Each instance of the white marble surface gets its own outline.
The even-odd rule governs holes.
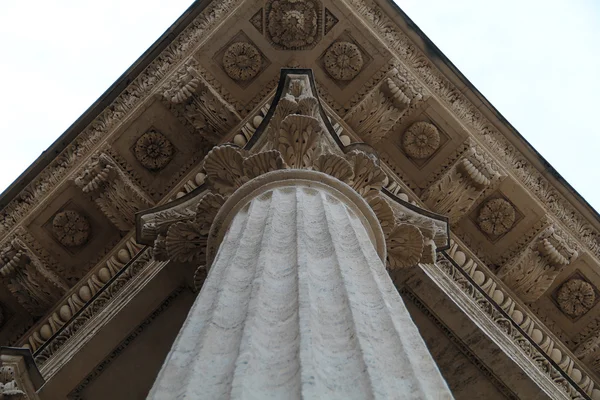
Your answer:
[[[452,399],[446,385],[376,252],[363,225],[348,207],[324,191],[293,186],[274,189],[256,198],[235,216],[220,248],[205,284],[167,358],[150,394],[149,399],[301,399]]]

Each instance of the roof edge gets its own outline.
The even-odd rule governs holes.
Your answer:
[[[373,0],[377,3],[392,7],[396,14],[404,20],[407,30],[411,31],[422,41],[423,45],[413,39],[413,43],[418,47],[434,61],[438,60],[458,79],[453,79],[441,70],[440,72],[453,82],[458,80],[482,102],[482,106],[478,107],[492,123],[502,126],[511,132],[519,143],[524,146],[529,153],[521,152],[530,162],[535,162],[542,175],[553,182],[556,189],[565,196],[573,206],[589,218],[593,218],[597,228],[600,229],[600,213],[563,177],[500,112],[451,61],[401,8],[392,0]],[[483,109],[484,106],[491,115],[487,114]],[[511,138],[507,137],[510,142],[515,143]],[[492,114],[496,121],[491,120]],[[567,198],[572,195],[574,199]]]
[[[0,194],[0,210],[5,207],[77,137],[108,106],[126,89],[128,85],[140,75],[161,52],[170,45],[173,41],[204,9],[212,0],[196,0],[113,84],[60,136],[14,181]]]

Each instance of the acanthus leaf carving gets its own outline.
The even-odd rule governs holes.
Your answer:
[[[213,221],[218,211],[225,202],[225,198],[221,195],[208,192],[200,201],[196,209],[196,214],[194,220],[194,222],[198,225],[199,231],[202,235],[208,235]]]
[[[246,181],[243,164],[243,158],[238,149],[231,146],[219,146],[212,149],[205,158],[204,163],[204,168],[207,178],[215,189],[223,195],[230,195]]]
[[[199,224],[191,221],[179,222],[170,226],[165,237],[165,246],[170,259],[181,262],[202,262],[205,254],[206,248],[208,241],[207,236],[203,234]]]
[[[287,166],[279,151],[275,150],[268,150],[251,156],[245,159],[242,164],[244,173],[247,178],[251,179],[271,171],[273,171],[286,168]]]
[[[412,101],[417,102],[421,99],[417,96],[412,100],[406,95],[402,89],[403,85],[397,84],[395,80],[389,77],[383,80],[380,84],[355,107],[349,112],[345,119],[348,124],[360,137],[369,142],[376,143],[383,139],[390,131],[410,106]]]
[[[168,105],[178,110],[203,138],[214,144],[218,143],[241,119],[232,106],[220,97],[200,75],[197,70],[189,66],[184,73],[172,79],[183,80],[175,83],[175,89],[169,88],[163,94],[163,98],[167,100]],[[246,72],[242,77],[247,77]]]
[[[353,167],[354,173],[353,181],[351,187],[364,197],[368,197],[372,193],[378,193],[383,186],[387,178],[385,173],[375,162],[372,157],[361,151],[353,151],[348,154],[350,163]]]
[[[577,257],[579,250],[569,245],[568,241],[563,235],[559,234],[554,226],[550,226],[539,234],[520,255],[499,270],[498,275],[508,286],[526,302],[532,302],[538,299],[552,284],[559,273]]]
[[[62,282],[49,271],[32,251],[19,239],[13,239],[10,243],[6,244],[0,252],[0,275],[8,288],[22,306],[32,315],[37,317],[43,315],[47,309],[56,303],[68,289],[67,285]]]
[[[314,170],[322,172],[335,177],[345,183],[351,183],[354,176],[353,166],[343,157],[329,153],[320,155],[314,162],[312,166]]]
[[[229,145],[215,146],[206,156],[203,163],[206,174],[205,184],[208,190],[175,206],[170,210],[162,210],[142,216],[142,237],[154,239],[155,257],[167,258],[185,262],[199,262],[203,256],[217,250],[212,248],[205,251],[215,216],[228,197],[244,184],[269,172],[281,169],[307,169],[322,172],[344,182],[365,199],[379,221],[389,249],[388,256],[390,268],[402,268],[433,260],[438,244],[445,245],[447,240],[447,223],[440,218],[439,227],[430,218],[396,203],[397,212],[393,210],[381,189],[389,180],[383,169],[379,166],[377,157],[368,145],[358,146],[345,154],[333,138],[335,134],[322,120],[323,111],[313,93],[310,80],[295,73],[285,81],[287,86],[276,103],[271,105],[274,110],[261,132],[265,132],[265,136],[255,141],[257,149],[243,149]]]
[[[244,42],[237,42],[230,45],[225,52],[223,56],[223,67],[228,76],[234,80],[239,81],[249,81],[259,74],[262,63],[262,57],[258,49],[252,44]]]
[[[387,241],[388,245],[388,262],[390,269],[406,268],[416,265],[423,255],[424,243],[424,238],[420,231],[416,226],[407,224],[397,224],[390,233]]]
[[[153,205],[152,200],[139,189],[120,169],[115,161],[103,152],[97,160],[90,163],[85,167],[81,175],[75,179],[75,184],[97,204],[100,209],[113,224],[122,231],[126,231],[135,225],[135,213]]]
[[[421,197],[424,203],[440,214],[448,216],[450,223],[454,224],[470,211],[485,190],[489,189],[499,182],[502,176],[495,168],[495,163],[484,153],[479,153],[475,148],[471,148],[435,182],[424,191]]]
[[[370,206],[375,213],[379,221],[385,236],[388,237],[396,225],[396,222],[394,214],[388,202],[380,195],[376,196],[368,197],[367,201]]]
[[[301,115],[289,115],[282,121],[277,147],[287,165],[291,168],[301,168],[310,167],[312,158],[317,144],[317,139],[322,131],[321,125],[318,119],[312,117]]]

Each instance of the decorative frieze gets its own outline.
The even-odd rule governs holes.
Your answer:
[[[369,0],[351,0],[349,3],[381,40],[388,45],[407,68],[406,73],[413,78],[417,78],[454,113],[467,128],[471,132],[483,141],[485,145],[514,175],[547,209],[550,213],[569,229],[572,235],[581,240],[596,257],[600,257],[600,233],[560,190],[556,188],[545,176],[545,171],[538,170],[514,144],[487,119],[477,107],[434,64],[425,52],[384,13],[376,2]]]
[[[578,255],[578,250],[570,245],[568,239],[557,231],[553,225],[546,229],[525,248],[518,257],[500,269],[498,275],[508,286],[526,302],[532,302],[538,299],[549,288],[563,268],[571,263]]]
[[[451,224],[455,224],[470,211],[480,197],[485,191],[494,187],[500,180],[502,176],[497,170],[495,162],[484,151],[477,151],[476,147],[471,147],[435,182],[424,191],[421,198],[426,205],[437,212],[448,217]]]
[[[496,277],[476,259],[469,255],[453,238],[451,247],[447,252],[448,259],[439,258],[436,267],[424,266],[428,273],[434,275],[434,279],[441,279],[436,270],[441,271],[456,284],[451,295],[456,301],[461,296],[466,295],[476,303],[468,314],[472,318],[477,318],[476,311],[486,313],[486,321],[493,321],[494,327],[508,336],[510,342],[503,342],[505,351],[509,343],[525,356],[538,372],[530,372],[542,375],[553,383],[554,389],[546,387],[546,393],[554,395],[564,394],[570,399],[582,399],[582,392],[594,399],[600,399],[600,388],[586,372],[586,368],[579,362],[560,340],[556,339],[528,308],[517,300],[512,298],[510,293],[499,284]],[[514,351],[510,351],[511,356],[523,357]],[[489,322],[485,322],[485,329],[489,329]],[[495,335],[487,335],[494,340]],[[574,354],[579,357],[577,349]]]
[[[60,302],[53,304],[53,311],[49,313],[50,317],[40,320],[27,336],[21,339],[20,345],[29,349],[34,353],[49,340],[62,327],[69,322],[74,315],[90,301],[95,294],[102,290],[105,285],[126,266],[127,263],[134,258],[141,248],[131,237],[123,243],[115,248],[104,261],[94,267],[88,275],[69,290],[69,294]]]
[[[366,141],[376,143],[386,136],[396,123],[408,109],[412,102],[419,102],[423,96],[413,90],[408,83],[401,76],[393,76],[393,72],[391,77],[386,77],[355,107],[351,110],[344,119],[357,134]]]
[[[17,300],[32,316],[37,317],[42,315],[59,300],[68,288],[59,278],[55,276],[25,244],[19,239],[13,239],[0,250],[0,273],[2,280]]]
[[[75,179],[75,183],[85,194],[90,196],[110,221],[120,230],[127,231],[135,225],[135,213],[152,205],[153,201],[135,185],[118,166],[116,162],[106,154],[102,153],[97,160],[90,163],[83,169],[83,173]]]

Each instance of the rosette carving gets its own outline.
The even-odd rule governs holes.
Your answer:
[[[86,217],[74,210],[66,210],[56,214],[52,223],[54,233],[60,243],[67,247],[78,247],[88,242],[91,230],[90,225]]]
[[[314,45],[318,39],[320,31],[318,13],[320,13],[320,6],[315,0],[276,0],[270,2],[267,6],[267,32],[270,39],[277,47],[281,47],[287,49],[301,49]]]
[[[596,295],[593,286],[589,283],[581,279],[571,279],[561,285],[557,295],[557,301],[562,311],[572,317],[580,317],[589,311],[595,303],[596,299]]]
[[[226,73],[233,79],[239,81],[247,81],[257,76],[260,71],[262,63],[262,58],[258,49],[252,44],[244,42],[238,42],[230,45],[225,52],[223,56],[223,67]]]
[[[402,140],[402,145],[405,151],[408,156],[417,159],[426,159],[433,155],[440,145],[440,136],[438,130],[434,125],[427,122],[416,122],[411,125],[404,133]]]
[[[172,160],[174,153],[174,148],[171,142],[161,133],[155,130],[151,130],[140,137],[136,142],[134,149],[134,154],[137,160],[147,169],[153,171],[157,171],[162,169]]]
[[[355,44],[343,41],[344,42],[336,42],[331,45],[326,52],[323,60],[326,70],[335,80],[348,81],[356,77],[363,67],[363,58],[360,50]]]
[[[477,222],[481,230],[489,235],[498,236],[508,232],[512,227],[515,221],[516,216],[514,207],[507,201],[504,199],[498,198],[489,200],[485,203],[480,210],[477,218]]]

